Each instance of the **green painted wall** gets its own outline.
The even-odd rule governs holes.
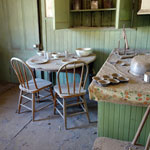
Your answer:
[[[16,56],[21,58],[25,60],[36,53],[32,46],[33,44],[38,43],[38,32],[36,1],[26,0],[22,1],[18,0],[11,0],[13,1],[5,0],[0,0],[0,57],[1,55],[0,63],[2,64],[0,67],[1,70],[0,79],[6,81],[15,82],[16,80],[12,72],[9,61],[12,56]],[[85,29],[87,28],[81,29],[71,29],[57,30],[53,30],[53,22],[52,18],[44,18],[44,15],[42,19],[43,21],[43,33],[44,49],[47,49],[49,51],[61,51],[68,50],[71,52],[75,52],[75,49],[79,47],[92,47],[94,51],[97,55],[97,58],[95,62],[94,68],[97,72],[105,61],[111,50],[113,50],[119,44],[117,44],[122,32],[122,29],[117,30],[113,28],[109,28]],[[142,27],[127,29],[127,36],[129,41],[129,45],[131,48],[142,49],[150,49],[150,26]],[[135,14],[134,21],[138,27],[139,26],[149,23],[150,25],[150,17],[146,16],[137,17]]]
[[[95,63],[95,67],[96,71],[100,68],[106,59],[108,55],[118,44],[118,40],[121,36],[122,30],[110,29],[109,28],[103,29],[91,30],[93,29],[73,29],[63,30],[53,31],[52,29],[52,25],[49,20],[47,24],[47,38],[48,36],[47,49],[50,51],[61,51],[68,50],[72,52],[75,52],[76,47],[92,47],[97,55],[97,59]],[[127,29],[127,36],[129,41],[129,45],[131,48],[142,49],[150,49],[150,41],[149,43],[150,37],[150,27],[140,27],[142,28],[132,29]]]
[[[132,141],[134,137],[142,118],[146,110],[146,108],[144,107],[139,107],[128,105],[112,104],[114,103],[99,102],[98,105],[98,136],[110,137],[113,138],[128,141]],[[148,135],[150,131],[150,117],[149,115],[148,119],[145,124],[140,136],[138,140],[138,144],[141,144],[145,145]]]

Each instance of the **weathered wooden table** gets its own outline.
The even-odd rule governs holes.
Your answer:
[[[65,58],[64,56],[57,58],[50,58],[50,60],[48,62],[41,64],[32,63],[32,60],[35,59],[39,59],[43,58],[43,56],[39,56],[38,55],[34,56],[28,59],[26,62],[30,67],[38,70],[45,71],[50,71],[55,72],[59,70],[60,66],[61,66],[65,63],[67,62],[63,61]],[[88,64],[92,63],[96,58],[96,55],[95,54],[91,54],[91,55],[85,57],[81,57],[77,58],[78,57],[74,54],[72,54],[66,58],[70,61],[72,60],[76,60],[76,59],[84,61]]]
[[[121,66],[118,60],[119,60],[119,58],[115,53],[113,50],[112,52],[106,61],[103,66],[97,74],[97,76],[110,75],[113,73],[118,73],[124,76],[129,78],[129,82],[125,83],[120,83],[116,85],[109,85],[106,87],[102,87],[100,86],[95,82],[93,80],[89,87],[89,93],[90,99],[98,101],[98,135],[100,136],[109,137],[121,140],[132,141],[135,134],[142,118],[147,106],[150,105],[150,84],[146,83],[143,81],[143,77],[136,77],[129,73],[129,65],[125,66]],[[138,142],[142,144],[145,144],[148,134],[150,131],[150,117],[149,117],[142,131],[140,138]],[[125,59],[121,61],[123,61],[129,64],[130,64],[131,59]]]
[[[63,61],[65,58],[65,56],[62,56],[56,59],[51,57],[48,62],[41,64],[37,64],[32,62],[33,59],[43,59],[43,56],[39,56],[38,55],[34,56],[28,59],[26,62],[29,66],[31,68],[35,70],[46,71],[50,73],[48,74],[55,72],[57,72],[61,66],[65,63],[67,63]],[[81,57],[77,58],[78,57],[74,54],[70,54],[67,59],[70,61],[72,60],[73,61],[78,59],[79,60],[85,61],[89,66],[91,68],[92,68],[92,64],[95,60],[96,59],[96,55],[95,54],[91,54],[91,55],[85,57]],[[93,69],[90,69],[89,74],[90,76],[90,72],[92,74],[90,71]],[[51,78],[51,74],[50,76],[50,80],[52,80]]]

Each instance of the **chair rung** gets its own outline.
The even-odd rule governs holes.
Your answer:
[[[49,92],[51,90],[45,89],[44,90],[44,91]]]
[[[32,109],[25,105],[21,104],[20,103],[21,106],[27,109],[32,111]]]
[[[29,100],[25,102],[22,104],[24,105],[26,104],[31,101]]]
[[[51,96],[51,94],[44,96],[41,95],[42,97],[38,99],[35,100],[38,101],[39,101],[47,97]]]
[[[32,99],[24,95],[22,95],[22,97],[27,99],[31,101],[32,101]]]
[[[29,93],[25,93],[24,96],[31,94]]]
[[[63,105],[57,98],[56,100],[61,106],[62,108],[63,106]]]
[[[82,104],[80,104],[80,105],[84,111],[85,112],[87,112]]]
[[[79,98],[83,101],[85,100],[80,96]]]
[[[41,110],[49,106],[50,105],[52,104],[48,104],[48,105],[42,107],[37,110],[36,111],[36,112]]]
[[[69,107],[79,105],[83,104],[83,102],[80,102],[72,104],[67,104],[66,107]]]
[[[57,107],[55,107],[57,112],[60,114],[63,119],[64,119],[64,117],[62,113],[61,113]]]
[[[74,113],[66,116],[71,117],[77,115],[87,113],[85,112],[79,112],[75,113]]]

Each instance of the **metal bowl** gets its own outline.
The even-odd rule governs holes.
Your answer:
[[[110,79],[114,78],[110,75],[103,75],[104,80]]]
[[[110,83],[110,81],[106,80],[99,80],[97,81],[99,85],[105,87],[109,85]]]
[[[150,71],[150,55],[145,55],[147,54],[143,55],[138,55],[134,57],[131,61],[130,68],[130,73],[136,76],[141,76],[145,74],[143,73]]]
[[[118,84],[120,81],[116,79],[109,79],[110,83],[113,84]]]

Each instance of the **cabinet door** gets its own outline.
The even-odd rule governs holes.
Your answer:
[[[69,0],[53,0],[53,5],[54,13],[53,11],[54,16],[53,21],[53,27],[55,30],[58,29],[64,29],[69,28],[70,25],[69,20],[69,8],[70,10],[69,4]]]
[[[132,0],[117,0],[117,4],[116,19],[116,28],[122,28],[125,23],[125,27],[131,27],[132,21],[132,7],[133,3],[132,5]]]

